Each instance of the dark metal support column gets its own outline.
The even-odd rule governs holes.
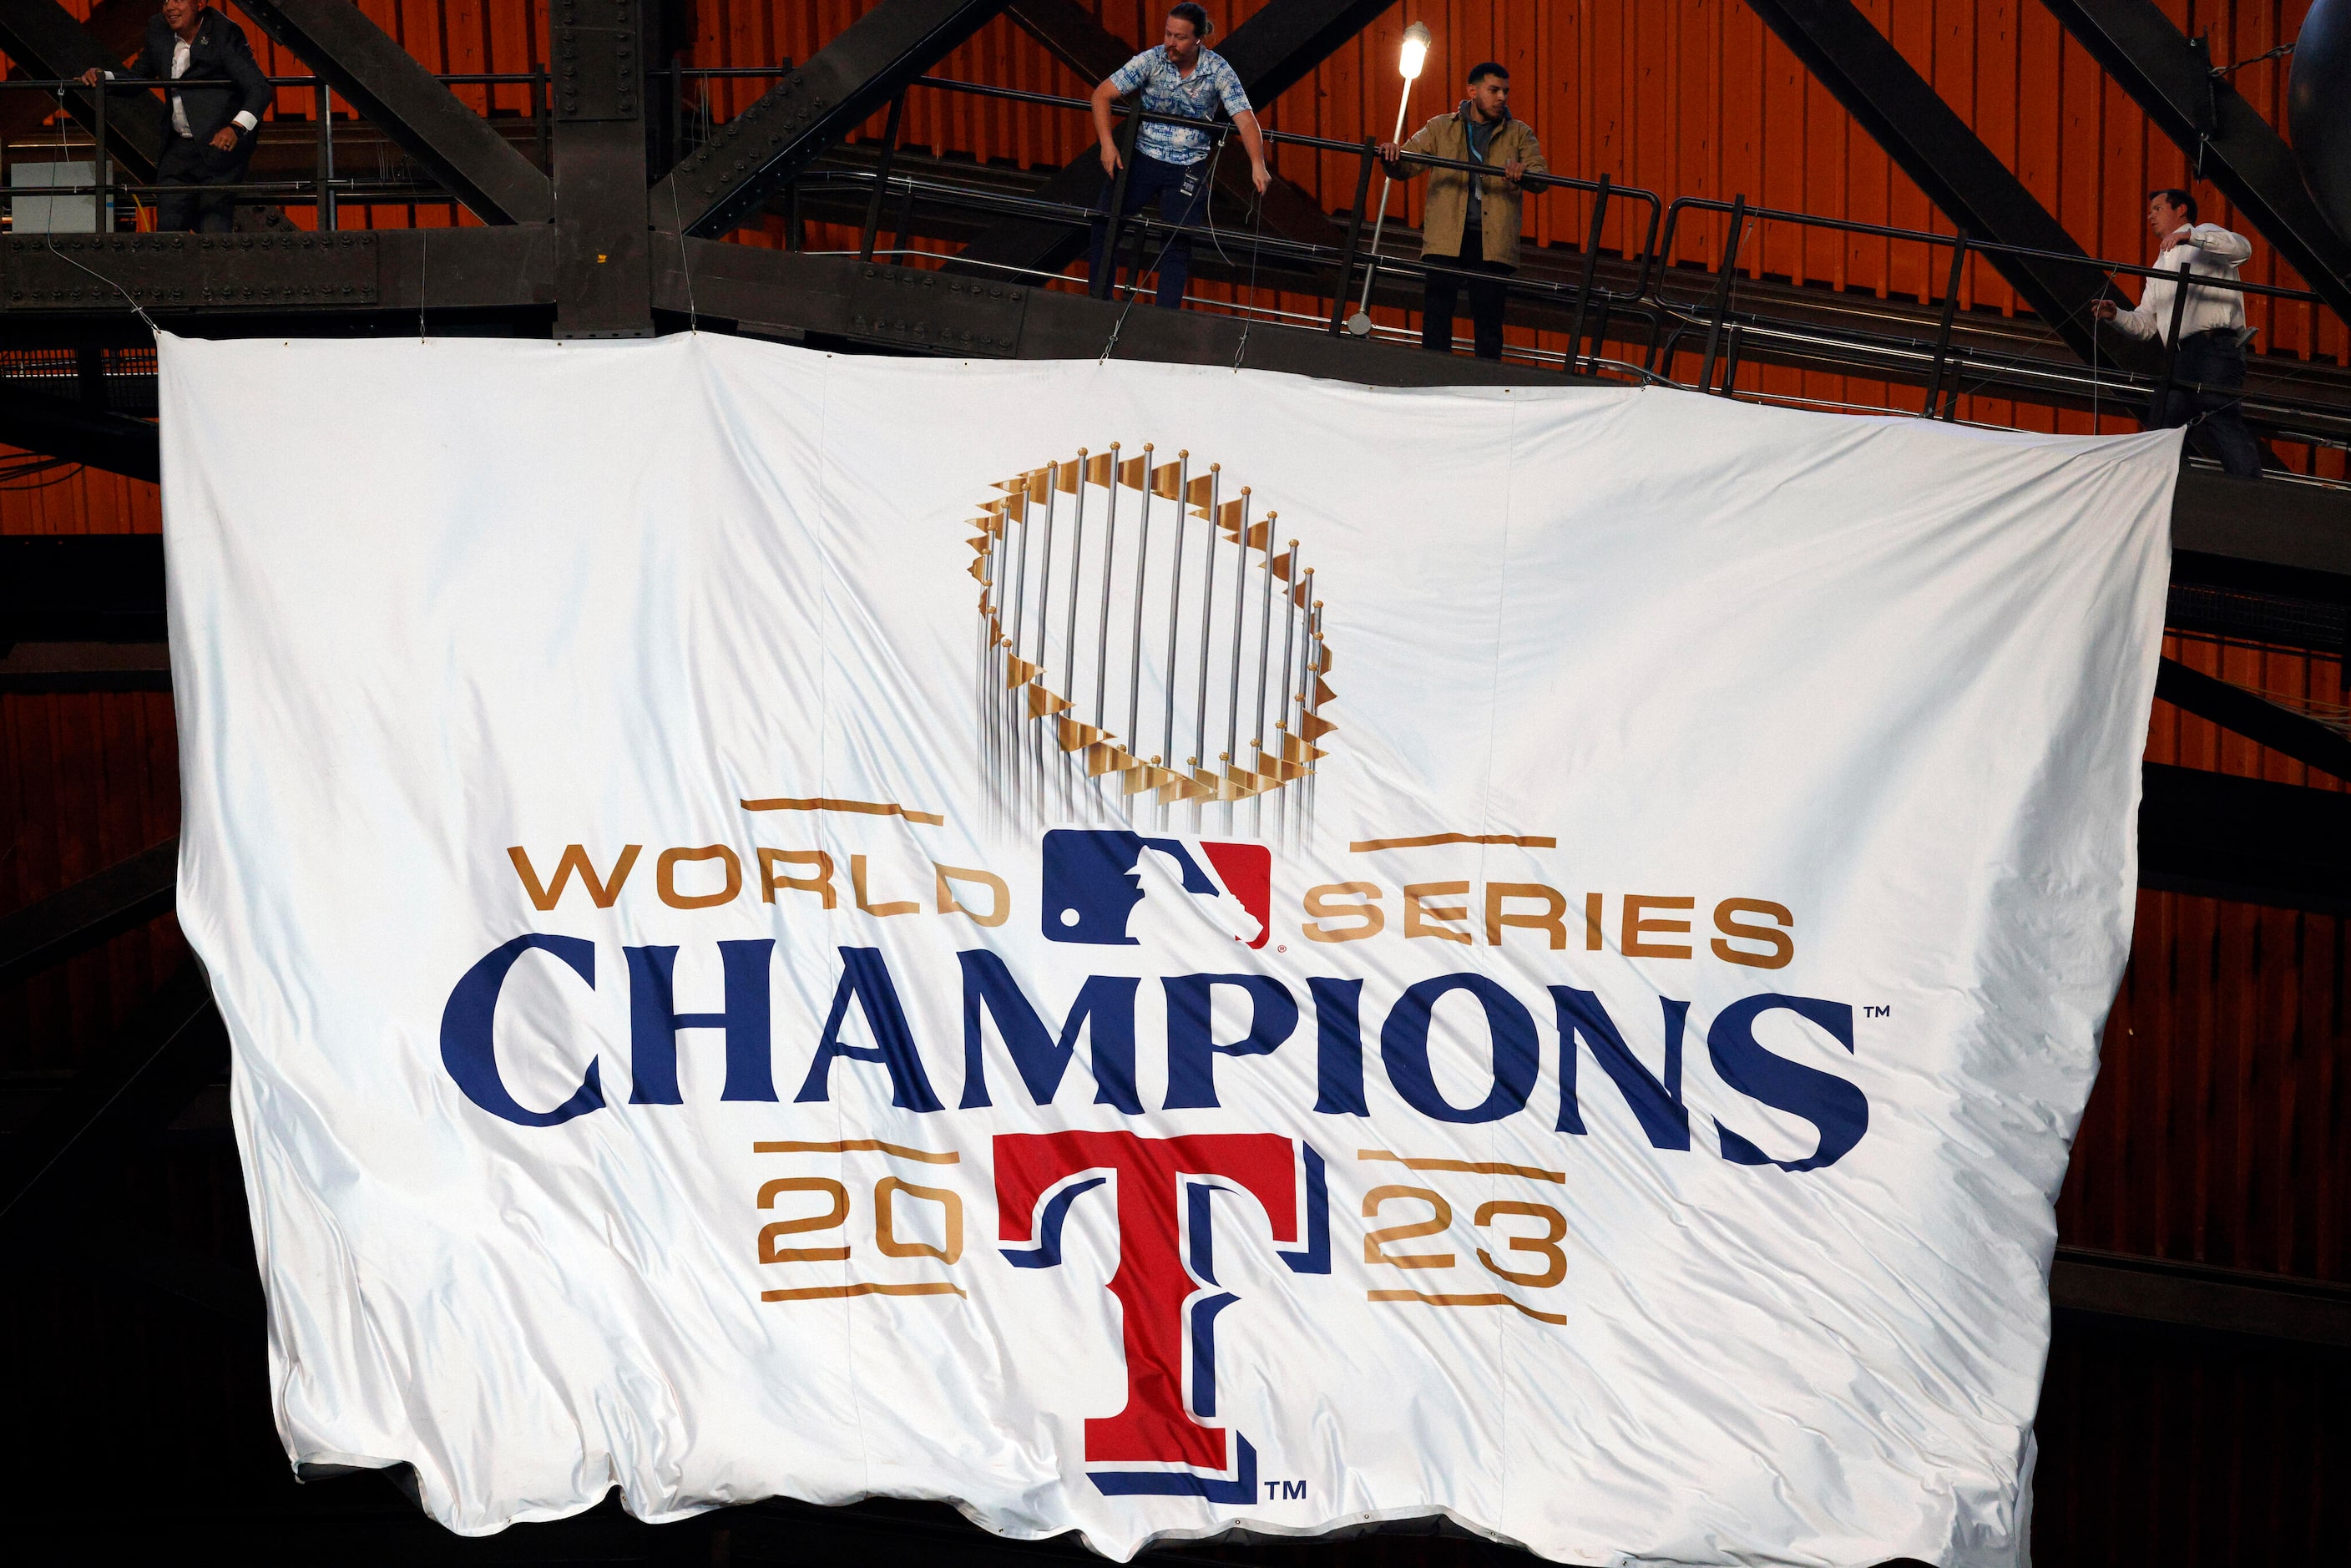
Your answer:
[[[553,0],[552,29],[557,334],[558,338],[633,338],[652,335],[650,243],[639,6],[643,0]]]
[[[2351,241],[2335,234],[2308,193],[2291,147],[2224,78],[2214,76],[2207,50],[2183,34],[2151,0],[2042,0],[2044,5],[2165,134],[2189,154],[2198,177],[2210,180],[2335,313],[2351,321]]]
[[[1948,217],[1982,241],[2074,255],[2085,254],[2059,223],[1850,0],[1748,0],[1750,6]],[[2112,291],[2106,275],[2085,256],[2081,263],[1989,255],[1990,258],[2046,324],[2088,362],[2095,339],[2085,307]]]

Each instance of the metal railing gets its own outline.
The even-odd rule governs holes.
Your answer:
[[[1741,363],[1760,358],[1924,387],[1918,414],[1951,421],[1968,391],[2065,407],[2185,392],[2236,396],[2248,420],[2283,440],[2351,447],[2351,399],[2244,394],[2176,379],[2176,347],[2188,287],[2175,287],[2172,319],[2155,371],[2078,361],[2069,353],[1965,347],[1956,336],[2035,319],[1959,314],[1970,259],[2057,262],[2113,278],[2164,277],[2150,267],[1950,235],[1692,196],[1672,198],[1611,180],[1521,172],[1520,188],[1589,197],[1591,210],[1571,277],[1472,273],[1434,257],[1402,258],[1366,246],[1364,220],[1374,174],[1401,175],[1370,137],[1357,142],[1264,129],[1268,148],[1352,160],[1356,189],[1336,245],[1236,231],[1214,223],[1211,192],[1196,222],[1171,225],[1153,213],[1123,214],[1123,172],[1103,204],[1078,204],[904,172],[894,167],[907,91],[916,89],[1088,114],[1087,99],[925,75],[890,100],[872,169],[824,166],[803,172],[783,195],[789,234],[799,228],[803,199],[834,190],[864,196],[857,255],[875,256],[888,198],[899,197],[894,252],[906,253],[917,205],[989,218],[1027,218],[1099,236],[1105,263],[1088,286],[1112,295],[1124,244],[1136,241],[1145,259],[1181,240],[1247,247],[1249,275],[1288,290],[1304,284],[1331,301],[1322,329],[1395,339],[1407,334],[1346,308],[1357,292],[1368,302],[1384,273],[1405,283],[1446,273],[1502,287],[1507,300],[1541,308],[1547,322],[1565,321],[1564,350],[1510,347],[1509,357],[1580,373],[1688,387],[1718,395],[1770,396],[1738,387]],[[1931,332],[1894,307],[1869,313],[1837,296],[1842,315],[1871,317],[1863,327],[1809,319],[1816,291],[1782,284],[1783,300],[1740,266],[1749,231],[1767,224],[1949,252],[1949,268]],[[216,193],[277,204],[312,204],[320,229],[334,229],[341,202],[457,203],[456,195],[425,182],[363,181],[336,171],[336,119],[329,83],[315,75],[270,78],[310,96],[317,146],[312,177],[205,187]],[[711,87],[725,80],[773,80],[789,73],[789,61],[775,67],[690,68],[676,60],[645,73],[662,87],[671,147],[681,156],[717,131]],[[0,82],[0,90],[46,93],[67,117],[85,110],[97,147],[107,145],[108,99],[120,93],[155,93],[162,83],[121,76],[100,83],[21,78]],[[115,196],[152,198],[171,187],[117,179],[111,157],[99,156],[89,183],[7,187],[7,197],[89,197],[97,227],[110,226]],[[524,125],[546,167],[551,116],[549,73],[446,73],[444,85],[525,89]],[[1146,121],[1193,129],[1211,138],[1211,159],[1224,156],[1232,124],[1144,111],[1117,105],[1124,147]],[[1724,243],[1711,267],[1674,262],[1693,215],[1721,220]],[[2325,308],[2313,291],[2198,275],[2192,287]],[[1492,165],[1402,152],[1397,163],[1491,182],[1512,178]],[[1193,298],[1186,302],[1255,319],[1302,324],[1301,315],[1247,301]],[[1691,340],[1696,376],[1677,378],[1678,359]],[[1604,250],[1613,216],[1625,242]],[[87,153],[62,141],[60,162]],[[1014,268],[1042,283],[1060,273]],[[1920,308],[1938,303],[1921,287]]]

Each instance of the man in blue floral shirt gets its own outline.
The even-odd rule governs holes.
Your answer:
[[[1161,47],[1139,54],[1093,90],[1092,105],[1104,172],[1111,181],[1099,207],[1106,214],[1119,164],[1111,109],[1113,99],[1140,89],[1144,111],[1197,120],[1209,120],[1219,107],[1229,115],[1250,161],[1255,187],[1261,195],[1270,183],[1262,136],[1243,86],[1226,60],[1203,46],[1213,26],[1203,6],[1186,0],[1168,12]],[[1207,205],[1210,132],[1193,127],[1145,120],[1138,132],[1120,214],[1124,217],[1156,198],[1162,221],[1178,225],[1196,223]],[[1176,235],[1158,253],[1156,304],[1170,308],[1181,308],[1192,255],[1189,236]],[[1107,223],[1099,217],[1093,226],[1089,276],[1102,277]]]

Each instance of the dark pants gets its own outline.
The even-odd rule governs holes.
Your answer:
[[[1179,166],[1137,152],[1129,165],[1121,217],[1132,214],[1156,198],[1161,219],[1167,224],[1188,225],[1197,222],[1206,206],[1208,186],[1207,160]],[[1156,256],[1158,279],[1155,302],[1166,308],[1181,308],[1192,256],[1192,244],[1187,235],[1168,239],[1163,255],[1156,236],[1142,236],[1143,254],[1132,276],[1136,283]],[[1092,224],[1089,265],[1089,279],[1103,277],[1106,219],[1113,186],[1106,185],[1096,209],[1099,214]]]
[[[1466,271],[1492,275],[1493,280],[1464,279],[1431,269],[1425,276],[1423,348],[1449,354],[1453,347],[1453,326],[1458,292],[1466,286],[1473,328],[1474,352],[1480,359],[1499,361],[1502,347],[1502,321],[1506,295],[1503,282],[1515,269],[1475,256],[1472,259],[1426,255],[1423,260]],[[1479,235],[1473,230],[1466,238],[1477,242]]]
[[[2261,467],[2258,447],[2239,410],[2246,368],[2244,354],[2231,329],[2191,334],[2180,340],[2173,364],[2174,389],[2152,398],[2147,423],[2149,428],[2189,427],[2189,440],[2220,462],[2227,475],[2249,478],[2258,476]],[[2202,383],[2203,392],[2189,391],[2191,383]]]
[[[249,133],[240,136],[236,149],[224,153],[198,138],[174,136],[157,164],[157,184],[167,188],[157,195],[157,229],[163,232],[231,233],[235,193],[206,187],[243,183],[256,139]]]

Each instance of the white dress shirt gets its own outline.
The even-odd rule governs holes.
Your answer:
[[[191,59],[192,40],[176,35],[171,70],[172,79],[178,80],[187,72]],[[178,94],[170,94],[171,121],[176,135],[192,138],[193,134],[187,120],[183,100]],[[252,131],[258,120],[251,111],[239,110],[232,119],[244,131]],[[104,74],[107,79],[113,80],[116,73],[109,69]]]
[[[2169,330],[2176,284],[2171,277],[2183,262],[2189,263],[2193,275],[2236,281],[2240,266],[2250,257],[2252,246],[2246,237],[2212,224],[2199,224],[2172,237],[2154,266],[2166,276],[2146,280],[2141,302],[2135,309],[2116,312],[2113,324],[2135,339],[2162,340]],[[2238,291],[2191,287],[2179,321],[2182,337],[2214,329],[2241,329],[2244,324],[2243,296]]]

